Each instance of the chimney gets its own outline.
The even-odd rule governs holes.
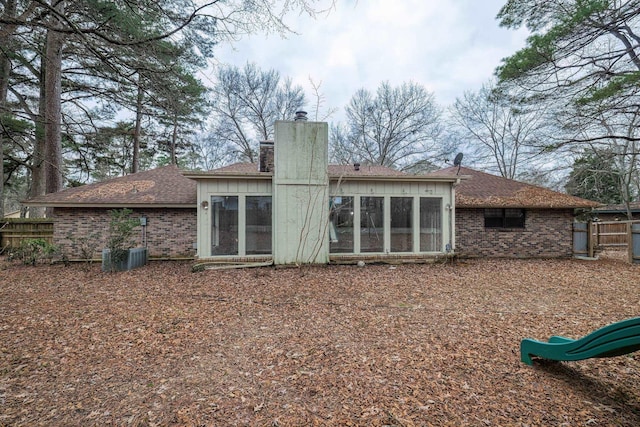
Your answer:
[[[274,141],[260,141],[259,168],[259,172],[274,172]]]
[[[295,117],[294,120],[297,121],[307,121],[307,112],[305,111],[298,111],[295,113]]]

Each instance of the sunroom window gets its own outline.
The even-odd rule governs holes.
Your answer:
[[[350,196],[335,196],[331,198],[330,225],[329,233],[330,237],[330,253],[353,253],[354,249],[354,198]]]
[[[425,252],[436,252],[442,250],[442,199],[438,198],[432,198],[422,197],[420,200],[420,251]]]
[[[211,227],[212,234],[211,239],[212,246],[211,251],[212,255],[238,255],[238,196],[211,196],[211,218],[212,222]]]
[[[384,197],[361,197],[360,210],[360,234],[361,252],[384,252]]]
[[[247,255],[267,254],[271,254],[272,248],[272,200],[271,196],[246,196],[246,234],[245,238]]]
[[[413,197],[390,197],[391,221],[391,252],[413,252]]]

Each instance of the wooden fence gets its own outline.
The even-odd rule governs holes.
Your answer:
[[[2,219],[0,223],[0,251],[4,252],[6,249],[19,247],[24,240],[35,239],[43,239],[53,245],[53,221],[50,219]]]
[[[629,224],[635,221],[604,221],[602,222],[591,222],[591,235],[593,243],[596,247],[626,247],[628,243]]]
[[[640,221],[597,221],[590,223],[589,248],[589,256],[593,257],[595,253],[599,250],[610,248],[617,249],[628,250],[630,263],[633,257],[632,244],[632,229],[636,228],[640,223]]]

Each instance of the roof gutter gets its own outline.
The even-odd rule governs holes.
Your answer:
[[[147,208],[156,209],[161,208],[184,209],[197,209],[197,203],[189,204],[167,204],[157,203],[151,204],[129,203],[103,203],[105,204],[92,203],[56,202],[23,201],[22,204],[31,207],[48,207],[59,208],[63,207],[74,208],[108,208],[112,209],[129,208]]]

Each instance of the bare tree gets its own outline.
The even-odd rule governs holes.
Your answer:
[[[509,97],[497,90],[494,82],[486,83],[478,92],[465,92],[462,97],[457,99],[450,109],[451,129],[464,147],[468,158],[484,168],[497,171],[503,177],[513,179],[526,169],[541,167],[536,161],[541,159],[540,145],[544,143],[547,121],[545,107],[518,105]]]
[[[272,140],[274,136],[274,124],[276,120],[292,119],[297,110],[303,107],[305,100],[303,89],[299,86],[293,86],[290,79],[281,80],[278,72],[272,69],[263,72],[256,64],[248,63],[241,69],[234,66],[224,66],[219,69],[216,82],[212,91],[213,118],[211,128],[211,138],[235,153],[235,158],[253,163],[257,162],[257,141],[262,140]]]
[[[387,82],[383,82],[378,88],[375,95],[365,89],[357,90],[346,108],[347,123],[334,126],[331,133],[331,151],[333,160],[342,163],[358,162],[381,165],[401,169],[409,169],[424,161],[428,157],[437,155],[440,149],[437,142],[441,131],[440,120],[441,113],[435,101],[433,94],[417,83],[404,83],[397,87],[393,87]]]

